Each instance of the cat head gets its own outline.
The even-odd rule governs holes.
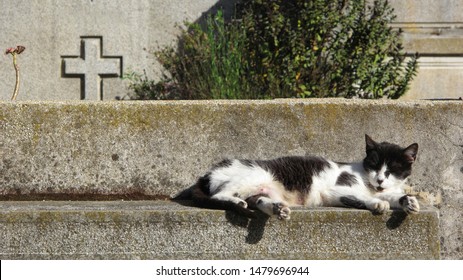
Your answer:
[[[382,191],[393,188],[400,187],[404,184],[408,176],[410,176],[412,168],[412,164],[415,162],[418,150],[418,144],[416,143],[412,144],[406,148],[403,148],[397,145],[385,142],[379,143],[375,142],[372,138],[365,134],[366,144],[366,156],[363,162],[363,166],[366,172],[369,185],[377,191]]]

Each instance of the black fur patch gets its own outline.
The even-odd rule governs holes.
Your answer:
[[[342,202],[345,206],[360,209],[366,209],[366,206],[364,202],[360,200],[353,196],[344,196],[340,198],[341,204]]]
[[[241,161],[239,162],[248,167],[252,167],[255,161],[246,159],[242,159],[238,161]]]
[[[298,191],[304,194],[309,192],[312,182],[312,178],[330,166],[328,161],[319,157],[301,157],[294,156],[290,157],[284,157],[271,160],[258,160],[253,162],[269,172],[289,190],[292,191]]]
[[[337,179],[336,184],[336,185],[341,186],[346,186],[350,187],[358,183],[357,179],[353,174],[346,172],[342,172]]]
[[[228,167],[232,165],[232,160],[228,159],[225,159],[220,162],[216,164],[212,167],[212,169],[216,169],[221,168]]]
[[[262,194],[256,194],[258,195],[251,196],[247,198],[246,198],[245,202],[246,201],[248,205],[248,208],[253,209],[257,209],[257,202],[260,197],[268,197],[268,195]]]
[[[406,202],[408,197],[411,197],[411,195],[407,195],[409,194],[402,196],[399,200],[399,204],[403,206],[404,206],[405,202]]]
[[[209,196],[210,195],[210,174],[207,174],[199,178],[196,184],[197,187],[205,194]]]

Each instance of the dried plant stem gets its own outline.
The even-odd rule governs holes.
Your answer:
[[[13,53],[13,65],[15,70],[16,76],[16,81],[14,90],[13,95],[11,99],[13,101],[15,101],[17,97],[19,90],[20,77],[19,74],[19,67],[17,63],[17,54],[15,53]]]

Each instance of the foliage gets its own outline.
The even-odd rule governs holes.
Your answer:
[[[167,48],[155,53],[161,63],[183,90],[182,97],[186,99],[231,99],[252,97],[247,95],[250,91],[246,75],[248,74],[245,47],[245,34],[243,28],[238,24],[226,24],[221,10],[216,15],[207,17],[205,27],[201,28],[199,24],[187,24],[188,30],[184,31],[180,39],[181,43],[179,49]]]
[[[158,100],[179,99],[181,95],[178,88],[177,89],[176,84],[169,79],[165,78],[161,81],[157,82],[149,79],[145,70],[143,75],[133,71],[129,72],[124,74],[123,79],[130,81],[129,90],[130,88],[131,92],[128,96],[130,99],[143,100]]]
[[[140,84],[133,86],[141,97],[149,96],[144,91],[157,92],[164,91],[165,87],[157,88],[167,83],[174,84],[176,94],[153,94],[158,98],[204,99],[223,98],[270,98],[293,97],[323,97],[398,98],[404,94],[417,71],[417,55],[413,56],[407,61],[400,42],[401,31],[391,28],[390,24],[395,18],[393,10],[385,0],[370,1],[366,0],[243,0],[237,11],[237,16],[229,22],[225,22],[221,12],[207,18],[205,26],[201,27],[197,24],[188,24],[188,30],[183,31],[178,49],[165,48],[155,54],[168,73],[159,84],[141,78]]]

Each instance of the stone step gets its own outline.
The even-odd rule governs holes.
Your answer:
[[[391,211],[383,215],[375,215],[365,210],[337,208],[295,208],[290,221],[282,221],[262,215],[259,219],[249,220],[226,211],[201,209],[168,201],[10,201],[0,203],[0,259],[439,259],[440,251],[438,229],[439,220],[437,209],[427,208],[418,214],[406,216],[402,211]]]

